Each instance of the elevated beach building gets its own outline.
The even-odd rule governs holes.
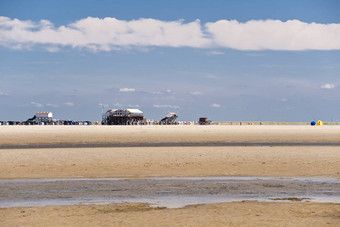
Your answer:
[[[170,113],[167,113],[166,118],[165,116],[162,120],[161,118],[160,124],[177,124],[177,121],[176,120],[178,117],[177,113],[172,112],[168,112]]]
[[[107,112],[103,114],[102,119],[102,124],[107,125],[133,125],[142,124],[146,121],[143,115],[143,112],[138,109],[111,109],[106,111]]]
[[[24,123],[29,125],[33,124],[52,124],[53,119],[53,115],[52,112],[36,112],[36,114],[31,118],[24,122]]]
[[[52,112],[37,112],[35,115],[37,121],[43,122],[47,122],[52,121],[53,116]]]

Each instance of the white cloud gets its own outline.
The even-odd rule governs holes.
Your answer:
[[[152,94],[157,95],[162,95],[166,93],[172,93],[172,90],[171,89],[167,89],[163,91],[157,91],[151,92]]]
[[[208,52],[208,55],[223,55],[226,53],[219,51],[212,51]]]
[[[0,92],[0,96],[8,96],[8,93],[6,92]]]
[[[44,106],[44,105],[36,102],[32,102],[30,103],[36,107],[40,107],[39,108]]]
[[[135,88],[120,88],[120,92],[135,92]]]
[[[73,106],[76,105],[72,102],[65,102],[64,104],[67,106]]]
[[[152,105],[156,108],[167,108],[176,109],[180,109],[180,107],[175,105],[162,105],[154,104],[156,105]]]
[[[190,92],[190,94],[195,96],[200,95],[202,95],[202,92],[197,91],[194,91]]]
[[[140,108],[140,105],[136,104],[137,105],[128,104],[130,105],[126,105],[130,108]]]
[[[116,103],[114,104],[113,105],[113,106],[118,107],[122,107],[124,105],[120,103]]]
[[[0,45],[14,49],[29,49],[37,45],[43,46],[47,51],[55,52],[64,46],[75,48],[84,48],[93,51],[111,51],[134,47],[138,49],[143,49],[157,46],[162,47],[222,48],[229,48],[241,50],[306,50],[310,49],[317,50],[340,50],[340,24],[329,24],[307,23],[296,20],[281,21],[277,20],[253,20],[243,23],[233,20],[221,20],[203,24],[198,20],[186,23],[182,20],[174,21],[164,21],[144,18],[127,21],[109,17],[103,18],[88,17],[69,24],[57,27],[46,19],[36,22],[0,17]],[[222,54],[222,51],[211,51],[210,54]]]
[[[266,49],[271,50],[305,50],[309,49],[320,50],[329,50],[340,49],[340,24],[328,24],[306,23],[296,20],[289,20],[285,22],[278,20],[252,20],[245,23],[241,23],[235,20],[221,20],[213,23],[207,23],[205,26],[207,32],[211,34],[216,45],[227,48],[242,50],[262,50]]]
[[[328,83],[326,84],[321,85],[321,88],[324,89],[331,89],[335,88],[335,85],[333,84]]]
[[[289,101],[285,98],[281,98],[281,102],[286,102]]]
[[[38,44],[68,46],[75,48],[85,48],[96,51],[98,50],[105,51],[115,50],[124,47],[135,46],[139,47],[158,46],[179,47],[183,46],[190,47],[201,47],[209,44],[210,40],[204,37],[199,20],[188,23],[181,21],[162,21],[154,19],[143,19],[127,21],[108,17],[102,19],[98,18],[89,17],[64,26],[56,27],[49,21],[43,20],[36,23],[29,21],[23,21],[16,19],[12,19],[5,17],[0,17],[0,44],[6,46],[11,46],[15,44],[22,44],[28,46],[34,44]]]
[[[53,107],[58,107],[60,106],[56,104],[52,104],[48,103],[47,105],[46,103],[46,106]]]
[[[218,104],[215,103],[211,105],[211,107],[216,108],[220,108],[221,106],[222,105]]]
[[[60,48],[55,46],[51,47],[46,47],[46,49],[47,51],[53,53],[61,51],[60,50]]]
[[[106,108],[110,105],[107,104],[99,103],[98,105],[103,107]]]

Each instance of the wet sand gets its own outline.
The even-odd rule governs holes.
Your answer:
[[[169,209],[149,207],[147,204],[137,204],[133,203],[127,204],[91,205],[65,206],[33,207],[9,208],[4,209],[0,208],[0,222],[2,226],[111,226],[299,226],[314,227],[329,226],[339,226],[340,210],[340,205],[336,204],[304,203],[299,202],[283,203],[263,203],[248,201],[243,202],[238,202],[215,204],[195,205],[177,209]]]
[[[171,208],[180,208],[188,205],[229,202],[249,200],[255,200],[263,202],[284,201],[302,201],[336,203],[340,203],[340,180],[332,178],[292,178],[270,177],[174,177],[159,178],[112,178],[52,179],[0,180],[0,207],[37,206],[66,205],[76,205],[85,203],[96,204],[135,202],[148,203],[153,206]]]
[[[312,177],[335,178],[340,179],[340,146],[234,146],[162,147],[54,148],[32,149],[0,149],[0,179],[65,178],[139,177],[190,177],[223,176]],[[0,208],[0,226],[26,225],[30,226],[45,225],[63,226],[67,225],[148,226],[166,226],[181,225],[194,226],[221,225],[270,226],[274,225],[283,226],[289,225],[298,226],[336,226],[340,221],[340,204],[298,202],[282,203],[242,202],[191,206],[179,209],[167,209],[151,208],[145,204],[121,204],[74,206],[60,206],[13,208]],[[2,126],[0,130],[0,145],[31,144],[122,143],[190,143],[257,142],[340,142],[340,126],[332,126],[315,127],[307,126],[127,126]]]

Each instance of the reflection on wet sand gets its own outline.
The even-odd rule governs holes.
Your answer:
[[[188,205],[195,204],[216,203],[248,200],[269,201],[306,201],[340,203],[340,180],[329,178],[293,178],[259,177],[177,177],[175,178],[144,178],[140,179],[132,178],[108,178],[86,179],[37,179],[15,180],[0,180],[0,205],[2,207],[29,206],[64,205],[72,205],[86,203],[92,203],[96,204],[107,203],[140,202],[148,203],[157,206],[162,206],[170,208],[182,207]]]

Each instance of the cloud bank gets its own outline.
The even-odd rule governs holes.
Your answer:
[[[317,50],[340,50],[340,24],[328,24],[306,23],[296,20],[289,20],[285,22],[278,20],[260,20],[256,21],[254,20],[244,23],[240,23],[234,20],[230,21],[225,20],[221,20],[214,23],[207,23],[206,28],[208,33],[212,34],[214,42],[219,46],[229,48],[241,50],[262,50],[266,49],[273,50],[306,50],[310,49]]]
[[[0,17],[0,45],[12,49],[30,49],[36,46],[43,46],[47,51],[54,52],[59,51],[61,47],[68,47],[98,51],[108,51],[138,47],[180,47],[203,48],[228,48],[240,50],[340,50],[340,24],[328,24],[306,23],[296,20],[289,20],[285,22],[278,20],[253,20],[243,23],[233,20],[221,20],[204,24],[197,20],[187,23],[182,20],[174,21],[164,21],[153,19],[143,19],[127,21],[109,17],[103,18],[88,17],[67,25],[57,27],[48,20],[42,20],[38,22],[27,21],[5,17]]]

